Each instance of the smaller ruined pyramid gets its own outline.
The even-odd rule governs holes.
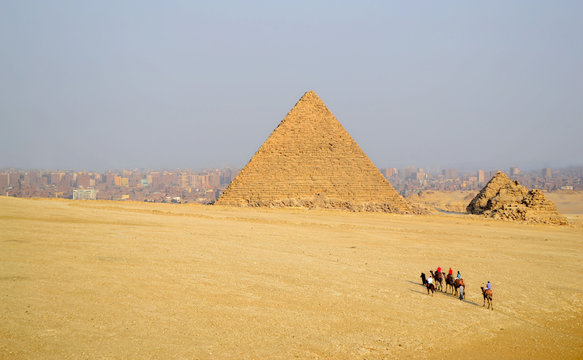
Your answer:
[[[221,205],[282,207],[287,206],[338,208],[359,211],[408,212],[412,210],[408,203],[399,195],[334,116],[314,91],[310,91],[304,94],[215,203]]]
[[[552,201],[546,199],[542,191],[536,189],[530,190],[509,178],[505,173],[499,171],[467,206],[467,212],[493,218],[534,223],[568,224],[566,218],[559,214],[555,205]]]

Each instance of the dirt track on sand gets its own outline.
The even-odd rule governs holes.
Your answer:
[[[574,359],[583,357],[583,289],[580,282],[583,271],[583,226],[577,216],[570,217],[571,226],[513,224],[463,215],[412,216],[289,209],[255,209],[120,202],[0,199],[0,359],[91,358],[327,358],[342,359],[367,358],[444,358],[467,355],[477,358],[524,359]],[[468,286],[466,302],[440,292],[431,298],[420,284],[419,274],[437,266],[461,271]],[[479,286],[489,280],[494,284],[494,312],[483,308]]]

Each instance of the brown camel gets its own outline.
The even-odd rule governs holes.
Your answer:
[[[433,296],[434,291],[435,293],[435,288],[433,284],[426,283],[425,285],[427,289],[428,294],[428,296],[431,290],[431,295]]]
[[[450,292],[449,291],[448,289],[451,289],[451,293],[454,294],[454,279],[453,275],[449,274],[448,274],[445,281],[446,285],[446,293]]]
[[[458,296],[459,287],[463,285],[464,287],[464,293],[467,289],[467,287],[464,282],[463,279],[455,279],[454,283],[455,295],[456,296]]]
[[[485,287],[481,287],[482,292],[484,300],[484,302],[483,306],[487,305],[486,304],[486,300],[488,303],[488,307],[486,308],[491,308],[493,311],[493,294],[492,290],[486,289],[483,288]]]
[[[437,272],[436,270],[435,274],[431,269],[430,272],[435,281],[436,289],[436,290],[443,291],[443,277],[441,272]]]

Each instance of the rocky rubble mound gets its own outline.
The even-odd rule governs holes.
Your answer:
[[[505,174],[499,171],[486,185],[470,203],[466,209],[468,213],[480,215],[497,219],[516,221],[523,221],[531,223],[568,224],[566,218],[558,213],[557,209],[553,202],[546,199],[542,191],[536,189],[530,190],[524,186],[520,185],[518,181],[513,181]]]
[[[387,202],[365,202],[361,203],[338,199],[331,199],[320,196],[309,198],[294,198],[278,200],[250,200],[244,203],[236,204],[242,207],[267,207],[271,208],[294,207],[301,207],[311,209],[331,209],[344,210],[354,212],[379,212],[405,214],[424,215],[432,213],[430,209],[418,204],[411,204],[406,208]]]

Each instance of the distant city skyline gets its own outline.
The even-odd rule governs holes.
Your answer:
[[[583,165],[583,101],[582,1],[545,2],[532,1],[467,3],[462,1],[420,4],[404,2],[295,2],[291,3],[185,2],[45,2],[2,2],[0,11],[0,168],[92,170],[132,168],[157,169],[243,167],[302,95],[309,90],[314,90],[378,168],[403,167],[478,169],[508,169],[515,166],[527,170]]]
[[[14,169],[8,170],[0,169],[0,195],[27,198],[31,197],[94,200],[127,200],[151,202],[170,202],[179,203],[194,202],[206,204],[214,202],[237,175],[241,169],[209,169],[201,171],[182,170],[176,171],[157,171],[121,169],[116,171],[96,172],[50,170],[46,171],[32,170],[26,171]],[[381,173],[401,195],[405,196],[427,191],[478,191],[499,172],[495,170],[481,170],[470,172],[464,172],[454,168],[444,169],[437,173],[432,173],[419,168],[407,167],[402,169],[388,168],[379,169]],[[525,186],[550,192],[555,191],[583,191],[583,167],[555,170],[548,168],[536,171],[523,171],[519,168],[515,167],[506,172],[512,180],[517,180]],[[347,179],[357,179],[359,174],[353,171],[346,174]]]

